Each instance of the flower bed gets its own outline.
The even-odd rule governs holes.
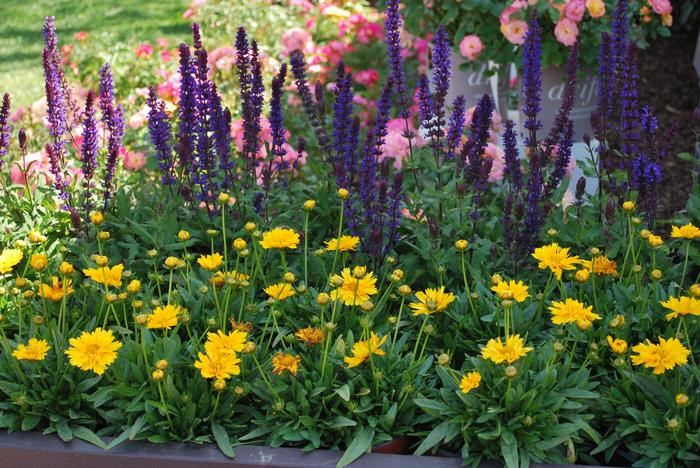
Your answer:
[[[20,128],[14,145],[8,96],[0,109],[0,155],[11,164],[22,160],[21,183],[10,184],[2,171],[3,246],[0,256],[0,427],[14,431],[38,431],[111,449],[130,442],[213,444],[233,459],[243,444],[343,452],[331,462],[344,467],[379,445],[410,435],[413,455],[455,452],[466,465],[497,459],[510,468],[537,463],[693,465],[700,457],[700,371],[695,362],[700,296],[698,251],[700,200],[696,183],[686,209],[669,222],[658,218],[659,193],[664,189],[659,160],[669,156],[652,109],[640,105],[635,91],[638,50],[627,38],[627,1],[617,2],[611,34],[601,37],[598,106],[591,120],[595,139],[586,136],[582,178],[569,180],[574,132],[570,115],[577,76],[577,47],[571,47],[564,97],[551,129],[540,128],[542,31],[536,11],[530,15],[522,49],[524,137],[512,121],[500,122],[488,95],[468,110],[460,96],[449,103],[451,46],[445,29],[437,29],[431,46],[433,76],[419,75],[415,99],[405,68],[399,2],[389,0],[384,27],[388,67],[373,116],[358,114],[351,69],[338,60],[330,90],[311,79],[303,50],[292,50],[266,83],[259,46],[243,27],[236,30],[237,111],[232,112],[212,75],[200,25],[192,24],[192,44],[178,47],[180,83],[176,110],[159,96],[155,84],[148,92],[149,169],[124,177],[120,162],[125,122],[109,65],[99,68],[99,85],[78,105],[63,72],[54,18],[46,18],[43,61],[47,94],[46,171],[32,175],[26,161],[31,134]]]

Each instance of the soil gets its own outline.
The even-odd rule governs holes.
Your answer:
[[[691,163],[678,159],[675,155],[682,152],[694,152],[695,138],[693,124],[693,110],[700,105],[700,88],[697,75],[692,63],[700,26],[700,10],[696,12],[684,25],[674,24],[671,37],[657,39],[648,49],[641,51],[639,70],[639,93],[640,103],[651,105],[657,113],[662,136],[671,128],[675,127],[674,138],[668,139],[669,155],[662,162],[663,182],[661,214],[662,218],[672,216],[685,206],[692,184]],[[673,1],[674,12],[679,11],[682,1]]]

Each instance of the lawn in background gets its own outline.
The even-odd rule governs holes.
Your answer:
[[[181,17],[190,1],[184,0],[0,0],[0,93],[10,92],[14,109],[31,104],[43,95],[43,81],[41,61],[43,18],[48,15],[55,16],[60,44],[74,43],[73,35],[79,31],[85,31],[94,36],[108,35],[110,40],[127,42],[135,44],[145,41],[153,42],[157,37],[165,37],[176,43],[186,39],[189,33],[189,21]]]

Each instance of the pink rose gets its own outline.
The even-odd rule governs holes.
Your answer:
[[[143,152],[130,152],[124,148],[120,148],[120,153],[123,159],[123,167],[128,170],[132,171],[136,171],[141,169],[145,164],[146,160]]]
[[[312,35],[307,31],[300,28],[292,28],[284,33],[281,40],[283,49],[283,54],[287,55],[296,50],[304,52],[308,52],[311,45]]]
[[[37,177],[44,176],[45,183],[48,184],[52,181],[50,174],[49,167],[50,166],[48,156],[44,151],[27,154],[24,159],[21,158],[10,165],[10,178],[13,183],[20,185],[30,184],[31,191],[35,189]]]
[[[467,58],[472,61],[476,60],[479,54],[483,51],[484,47],[482,42],[480,38],[476,35],[466,35],[462,40],[459,46],[462,56]]]
[[[569,0],[564,9],[564,16],[569,19],[577,23],[578,23],[582,20],[586,10],[585,4],[584,0]]]
[[[379,160],[383,161],[387,158],[392,158],[394,161],[394,167],[399,170],[402,166],[402,161],[409,157],[410,151],[408,141],[404,135],[406,128],[406,122],[401,118],[390,119],[387,125],[387,134],[385,138],[384,144],[381,149]],[[414,148],[421,147],[426,144],[426,140],[416,133],[414,138],[412,138],[412,144]],[[409,130],[415,133],[415,130],[409,120]]]
[[[670,0],[649,0],[653,10],[659,15],[670,14],[673,10]]]
[[[481,157],[490,158],[492,161],[492,167],[488,179],[491,182],[498,181],[503,178],[505,164],[504,153],[503,149],[492,143],[488,143]]]
[[[605,3],[601,0],[586,0],[586,7],[591,17],[596,19],[600,18],[605,15],[606,10]]]
[[[511,43],[516,45],[520,45],[524,44],[526,34],[528,30],[528,26],[526,22],[521,20],[513,20],[506,23],[501,24],[500,29],[505,38]]]
[[[153,48],[150,44],[146,43],[142,43],[135,49],[135,53],[138,58],[147,58],[151,56],[153,52]]]
[[[218,70],[226,72],[230,71],[234,65],[236,60],[236,51],[233,47],[227,46],[221,47],[212,50],[208,55],[208,60],[209,70],[208,74],[210,78]]]
[[[370,86],[375,85],[379,78],[379,72],[374,69],[368,69],[366,70],[361,70],[353,75],[354,80],[358,83],[366,86]]]
[[[568,47],[573,45],[576,43],[578,32],[578,28],[576,23],[571,20],[567,18],[564,18],[559,21],[555,27],[555,36],[559,42]]]
[[[130,117],[128,123],[131,128],[136,129],[142,127],[147,122],[149,110],[148,106],[144,106],[141,110],[134,114]]]
[[[83,41],[87,39],[89,37],[89,33],[85,31],[80,31],[76,33],[75,32],[74,38],[79,41]]]
[[[167,38],[160,37],[156,39],[156,43],[159,47],[163,48],[167,48],[169,44],[169,42]]]

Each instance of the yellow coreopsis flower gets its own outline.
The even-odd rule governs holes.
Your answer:
[[[349,268],[344,268],[340,275],[335,275],[331,278],[331,282],[342,282],[341,286],[331,292],[331,298],[334,300],[339,300],[348,306],[359,305],[370,299],[371,296],[378,293],[376,286],[377,279],[371,271],[360,278],[355,277]]]
[[[481,380],[481,376],[479,372],[473,371],[463,376],[460,383],[460,389],[464,394],[468,394],[472,390],[479,387]]]
[[[493,291],[502,299],[512,299],[518,302],[523,302],[528,296],[529,298],[528,287],[521,281],[510,280],[510,282],[500,281],[490,289]]]
[[[207,336],[208,341],[207,343],[215,352],[226,353],[238,353],[244,350],[248,334],[246,331],[234,330],[227,334],[220,330],[215,333],[209,332]]]
[[[409,307],[413,309],[414,316],[429,314],[428,315],[444,311],[455,299],[455,295],[449,292],[445,292],[445,288],[442,286],[436,289],[428,288],[424,291],[420,291],[415,294],[419,302],[415,302],[409,303]]]
[[[121,348],[122,344],[116,341],[111,330],[105,330],[101,328],[97,328],[91,332],[84,332],[77,338],[72,338],[69,340],[70,348],[64,352],[70,359],[70,364],[81,369],[86,371],[91,370],[101,376],[105,371],[117,358],[117,351]]]
[[[633,352],[638,353],[631,358],[634,365],[642,365],[648,368],[653,368],[653,374],[663,374],[666,370],[670,370],[679,365],[686,364],[690,353],[677,338],[673,338],[665,339],[659,336],[659,344],[652,343],[648,340],[644,343],[640,343],[632,348]]]
[[[197,260],[198,264],[208,271],[212,271],[216,270],[220,267],[223,262],[223,258],[221,254],[217,253],[214,253],[210,255],[202,256]]]
[[[297,339],[301,341],[310,346],[316,345],[322,342],[324,338],[324,334],[322,330],[317,328],[307,327],[306,328],[300,329],[295,332]]]
[[[612,351],[617,354],[624,354],[627,350],[628,345],[626,341],[622,339],[614,339],[609,334],[607,337],[607,341]]]
[[[44,360],[48,351],[50,348],[47,341],[42,339],[31,338],[26,345],[24,344],[19,344],[16,349],[12,352],[12,356],[19,360],[34,361],[38,362]]]
[[[663,240],[661,236],[651,234],[647,239],[648,244],[653,248],[655,248],[659,247],[663,244]]]
[[[151,314],[147,315],[147,328],[152,329],[170,329],[178,324],[178,317],[182,311],[182,309],[179,305],[169,304],[168,305],[156,307],[154,311]]]
[[[327,251],[333,251],[337,250],[342,252],[347,251],[355,251],[360,241],[359,237],[353,236],[344,235],[339,238],[335,238],[325,241]]]
[[[71,286],[73,281],[69,280],[59,281],[58,277],[52,275],[52,284],[41,284],[38,292],[39,296],[46,298],[55,302],[61,301],[63,297],[71,294],[75,291]]]
[[[606,256],[601,255],[597,257],[592,261],[586,260],[581,260],[581,266],[585,269],[589,271],[593,269],[593,273],[599,276],[603,275],[607,276],[616,277],[618,276],[617,267],[617,263]]]
[[[124,264],[118,264],[111,268],[106,266],[95,268],[83,269],[83,274],[98,283],[114,287],[121,287],[122,283],[121,280],[124,268]]]
[[[282,301],[296,294],[294,289],[291,284],[283,282],[270,285],[264,288],[264,292],[271,298],[277,301]]]
[[[691,222],[685,225],[680,227],[674,225],[672,226],[671,237],[676,238],[681,238],[691,240],[696,238],[700,238],[700,228],[696,227]]]
[[[552,322],[557,325],[581,322],[591,322],[600,319],[602,317],[592,311],[592,306],[587,307],[582,303],[568,297],[564,302],[553,301],[549,309],[552,314]]]
[[[240,375],[240,360],[235,353],[227,353],[217,352],[215,348],[210,344],[205,344],[205,353],[199,352],[198,357],[193,366],[199,370],[202,377],[208,379],[213,378],[223,380],[228,379],[233,375]]]
[[[569,256],[569,248],[562,248],[556,242],[549,245],[536,248],[532,255],[535,259],[539,260],[538,268],[543,269],[549,269],[559,281],[564,270],[573,270],[580,261],[579,256]]]
[[[260,244],[264,249],[292,249],[297,248],[300,240],[299,234],[292,229],[286,228],[276,228],[269,231],[265,232],[261,241]]]
[[[41,271],[45,269],[48,265],[48,259],[46,255],[42,254],[33,254],[30,259],[30,264],[35,271]]]
[[[18,249],[4,249],[0,254],[0,274],[4,274],[12,271],[13,267],[20,263],[23,258],[23,252]]]
[[[233,282],[237,285],[241,282],[249,279],[249,275],[233,270],[235,271],[227,272],[217,271],[214,275],[210,280],[213,285],[218,288],[223,287],[229,280],[233,280]]]
[[[672,312],[666,315],[666,319],[669,320],[682,316],[689,315],[700,315],[700,299],[687,296],[682,296],[678,298],[672,296],[666,301],[661,301],[660,304],[664,307],[672,311]]]
[[[293,375],[296,375],[298,371],[298,367],[302,357],[295,355],[279,352],[278,351],[272,359],[272,365],[273,367],[272,372],[277,375],[281,375],[285,370]]]
[[[348,364],[348,368],[357,367],[366,361],[373,354],[380,356],[385,355],[385,352],[380,348],[387,341],[387,336],[385,336],[380,339],[378,335],[374,332],[372,332],[369,340],[359,341],[354,344],[352,350],[353,356],[348,356],[344,357],[344,362]]]
[[[482,350],[481,356],[485,359],[488,359],[497,364],[504,362],[511,364],[533,350],[533,347],[524,347],[524,340],[518,335],[512,335],[505,339],[505,343],[501,342],[501,338],[495,339],[490,339]]]

